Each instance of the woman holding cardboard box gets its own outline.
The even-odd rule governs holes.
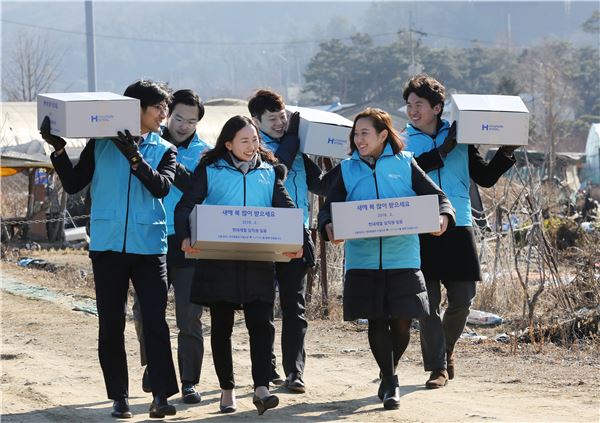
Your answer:
[[[371,349],[380,370],[382,380],[378,394],[386,410],[399,408],[399,388],[395,366],[408,344],[411,319],[425,315],[429,311],[425,282],[420,270],[419,239],[417,235],[400,235],[387,237],[367,238],[348,240],[345,245],[345,275],[343,301],[344,320],[369,319],[368,337]],[[356,116],[350,137],[351,157],[342,161],[332,172],[333,182],[325,203],[319,214],[319,230],[325,239],[336,242],[334,234],[331,213],[331,203],[436,194],[439,198],[440,216],[440,231],[433,235],[441,235],[454,221],[454,210],[444,194],[418,166],[410,154],[403,152],[404,143],[394,129],[389,114],[381,110],[368,108]]]
[[[515,162],[513,152],[518,146],[501,146],[489,164],[482,158],[476,146],[456,143],[456,123],[451,125],[441,118],[445,99],[445,88],[440,82],[425,74],[420,74],[411,78],[404,87],[403,96],[407,104],[407,113],[410,120],[406,128],[406,150],[414,153],[417,163],[447,194],[456,212],[456,226],[439,238],[424,234],[420,235],[422,270],[425,277],[430,304],[430,313],[420,321],[421,345],[425,370],[431,372],[425,386],[430,389],[444,387],[449,379],[453,379],[455,366],[454,347],[465,327],[471,304],[475,296],[477,280],[482,280],[472,226],[470,195],[470,180],[484,187],[491,187]],[[440,316],[441,284],[447,289],[448,305],[442,321]]]
[[[270,394],[268,388],[271,366],[271,338],[270,317],[275,295],[273,262],[211,260],[199,259],[197,263],[191,293],[191,301],[210,307],[211,325],[211,343],[215,368],[222,389],[220,407],[222,414],[236,411],[235,388],[232,358],[231,339],[235,309],[243,309],[250,338],[250,350],[255,391],[253,401],[260,416],[268,409],[276,407],[279,401],[277,396]],[[294,208],[294,204],[284,187],[285,167],[277,164],[274,155],[261,145],[257,129],[251,120],[243,116],[235,116],[226,122],[218,138],[214,149],[205,154],[193,175],[192,188],[183,195],[175,210],[175,227],[177,236],[182,240],[181,249],[189,254],[200,251],[191,246],[189,216],[196,204],[217,205]],[[301,257],[301,249],[297,252],[284,254],[292,258]]]

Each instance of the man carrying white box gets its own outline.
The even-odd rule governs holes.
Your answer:
[[[305,312],[306,279],[307,270],[314,265],[314,247],[309,231],[309,191],[319,195],[325,195],[327,182],[322,179],[321,169],[305,154],[298,151],[299,145],[298,133],[299,113],[293,113],[288,124],[288,120],[283,99],[279,94],[269,90],[259,90],[249,101],[248,106],[254,122],[260,130],[262,139],[268,148],[273,151],[278,160],[288,168],[288,174],[285,185],[296,207],[303,209],[304,217],[305,245],[303,258],[292,260],[288,263],[276,263],[276,274],[279,291],[283,323],[281,341],[283,366],[286,378],[285,383],[276,372],[275,354],[272,355],[273,371],[271,382],[275,384],[284,384],[290,390],[297,393],[305,393],[303,374],[306,357],[304,343],[307,327]]]
[[[167,238],[166,217],[162,199],[168,194],[176,169],[176,153],[174,147],[159,136],[160,125],[166,116],[170,93],[167,87],[147,80],[140,80],[130,85],[123,95],[140,100],[139,119],[142,137],[135,137],[127,130],[118,133],[118,138],[90,139],[80,156],[78,163],[74,167],[65,150],[66,140],[51,133],[50,119],[45,116],[41,129],[42,137],[56,149],[50,158],[66,192],[75,194],[89,184],[92,200],[89,249],[93,267],[99,323],[99,340],[98,351],[108,396],[113,402],[112,416],[118,418],[130,418],[127,362],[124,339],[125,311],[130,278],[134,286],[141,305],[148,365],[153,369],[150,376],[153,399],[149,412],[150,418],[159,418],[176,413],[175,407],[166,400],[178,390],[170,343],[169,329],[165,319],[167,296],[166,260]]]
[[[407,113],[410,120],[404,133],[408,151],[413,152],[417,163],[447,195],[456,211],[456,227],[449,230],[440,238],[421,234],[421,268],[425,277],[430,305],[430,315],[420,320],[421,343],[425,370],[431,372],[426,388],[439,388],[445,386],[448,380],[454,377],[455,364],[454,353],[455,345],[465,327],[468,314],[476,292],[476,281],[482,278],[473,234],[469,191],[471,178],[481,186],[490,187],[516,162],[512,152],[520,145],[501,146],[492,161],[487,164],[474,145],[456,144],[456,122],[451,125],[441,118],[445,99],[445,87],[439,82],[426,74],[419,74],[409,79],[402,94],[407,104]],[[448,305],[442,322],[440,316],[441,284],[447,288]],[[394,351],[395,358],[400,356]]]

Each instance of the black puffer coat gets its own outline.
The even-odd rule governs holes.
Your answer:
[[[214,260],[199,259],[196,263],[195,274],[190,296],[192,302],[207,306],[219,302],[226,302],[241,305],[255,301],[274,303],[275,287],[274,266],[273,262],[250,261]],[[191,189],[183,195],[175,210],[174,216],[176,233],[180,243],[185,238],[190,236],[188,218],[195,205],[203,202],[207,195],[208,190],[206,165],[201,163],[194,172]],[[294,204],[284,186],[286,170],[283,165],[274,165],[275,171],[275,182],[273,186],[272,207],[294,208]],[[227,156],[222,157],[231,164],[231,159]],[[260,159],[256,166],[260,166]]]

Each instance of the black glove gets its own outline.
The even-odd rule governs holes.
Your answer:
[[[299,112],[295,112],[290,115],[287,131],[280,140],[279,148],[275,154],[279,161],[285,165],[289,169],[292,165],[298,151],[300,144],[298,134],[299,123],[300,117]]]
[[[119,136],[111,139],[112,141],[129,162],[132,165],[138,164],[142,158],[139,152],[138,143],[141,137],[136,137],[132,136],[128,130],[125,130],[125,134],[119,131],[117,134]]]
[[[447,135],[442,145],[438,147],[438,151],[442,157],[445,157],[453,150],[457,143],[456,136],[456,121],[454,121],[450,127]]]
[[[55,152],[61,150],[66,146],[66,141],[62,138],[58,136],[51,134],[51,125],[49,116],[45,116],[41,125],[40,129],[40,133],[43,139],[54,148]]]
[[[502,146],[498,149],[507,157],[512,157],[514,151],[520,147],[519,145],[504,145],[506,146]]]
[[[299,112],[295,112],[291,114],[288,122],[288,126],[287,130],[285,134],[288,135],[288,134],[298,136],[299,124],[300,118],[300,114]]]

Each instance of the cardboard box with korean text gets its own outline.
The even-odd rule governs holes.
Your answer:
[[[452,94],[451,121],[457,120],[457,143],[467,144],[512,145],[527,145],[529,129],[529,111],[519,96],[490,95]]]
[[[337,114],[309,108],[290,106],[285,107],[290,112],[300,112],[299,138],[300,140],[300,151],[307,154],[341,159],[348,158],[350,149],[349,144],[349,136],[353,122]]]
[[[406,197],[332,203],[332,220],[335,239],[340,240],[354,239],[436,232],[440,230],[438,195],[424,195],[422,196]]]
[[[118,131],[123,132],[126,128],[134,135],[140,135],[140,103],[138,99],[131,98],[108,92],[82,92],[78,93],[53,93],[39,94],[37,98],[37,105],[38,127],[39,128],[45,116],[49,116],[51,121],[51,133],[58,136],[69,138],[93,138],[116,137]]]
[[[201,250],[197,254],[186,254],[187,258],[231,260],[270,261],[286,262],[291,260],[281,253],[288,252],[297,252],[303,245],[303,213],[301,209],[205,205],[196,205],[190,216],[191,242],[193,247]]]

